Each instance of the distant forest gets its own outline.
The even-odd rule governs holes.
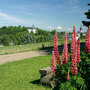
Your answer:
[[[28,30],[28,28],[23,26],[22,28],[19,24],[19,26],[7,26],[9,27],[4,26],[0,28],[0,44],[5,46],[12,45],[20,45],[34,43],[45,42],[52,41],[54,37],[54,35],[56,31],[57,30],[50,31],[42,30],[38,28],[37,29],[35,34],[32,32],[29,33]],[[64,33],[65,32],[58,32],[58,38],[62,38]]]

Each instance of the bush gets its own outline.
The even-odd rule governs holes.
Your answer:
[[[67,64],[63,64],[60,66],[55,67],[57,68],[56,71],[56,75],[54,77],[56,83],[55,84],[55,88],[54,86],[53,90],[89,90],[90,86],[89,87],[90,79],[90,66],[89,68],[90,62],[90,54],[87,54],[83,52],[81,54],[81,60],[78,64],[77,62],[78,74],[76,75],[72,75],[71,71],[70,72],[69,74],[70,78],[68,81],[67,78],[68,70],[71,70],[71,64],[70,60],[69,59]]]
[[[1,42],[4,46],[8,46],[10,43],[10,37],[8,35],[4,34],[1,40]]]

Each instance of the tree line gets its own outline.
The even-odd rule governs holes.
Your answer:
[[[43,42],[52,41],[54,37],[54,32],[55,34],[56,30],[50,31],[43,30],[38,28],[36,29],[36,33],[30,32],[29,34],[28,29],[28,28],[23,26],[22,28],[19,24],[19,26],[7,26],[9,27],[4,26],[0,28],[0,44],[5,45],[3,46],[14,45],[21,45],[25,44],[36,43]],[[57,32],[59,33],[58,34],[59,38],[62,38],[62,33]]]

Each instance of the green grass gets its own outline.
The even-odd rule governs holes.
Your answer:
[[[49,47],[53,46],[53,41],[49,42],[44,42],[31,44],[22,45],[10,46],[0,47],[0,55],[7,54],[9,54],[21,52],[25,52],[29,51],[38,50],[42,48],[42,44],[44,44],[45,47]],[[64,44],[63,43],[62,39],[61,41],[59,40],[58,44],[60,45]]]
[[[85,42],[85,39],[81,39],[80,42]]]
[[[21,52],[25,52],[29,51],[38,50],[43,47],[42,46],[43,43],[46,48],[49,47],[53,46],[53,41],[49,41],[51,42],[44,42],[31,44],[22,45],[10,46],[0,47],[0,55],[7,54],[9,54]],[[62,45],[63,43],[63,39],[59,39],[58,41],[58,45]],[[82,39],[81,42],[85,42],[85,39]],[[68,44],[72,41],[68,40]]]
[[[42,48],[42,44],[45,44],[45,47],[52,46],[53,44],[53,42],[44,42],[40,43],[30,44],[22,45],[10,46],[0,47],[0,55],[6,54],[10,54],[14,53],[23,52],[29,51],[38,50],[41,48]]]
[[[52,55],[48,55],[46,56],[41,56],[32,58],[19,61],[12,62],[1,65],[0,66],[0,90],[51,90],[51,88],[46,86],[44,86],[39,82],[36,81],[40,79],[40,76],[39,69],[44,68],[50,66],[51,56]],[[81,49],[84,49],[82,46]],[[61,58],[61,55],[60,56]]]
[[[40,77],[39,69],[44,68],[50,66],[51,55],[46,55],[48,56],[41,56],[32,58],[19,61],[12,62],[1,65],[0,66],[0,90],[51,90],[51,88],[46,86],[44,86],[39,82],[36,81],[41,78]],[[36,82],[37,83],[32,83],[32,82]]]

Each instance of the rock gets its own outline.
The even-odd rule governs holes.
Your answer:
[[[46,84],[51,82],[51,80],[50,80],[52,77],[53,73],[51,73],[44,76],[41,76],[40,80],[42,83],[46,83]]]
[[[53,74],[50,67],[45,68],[39,70],[39,71],[41,75],[40,80],[41,83],[52,86],[53,87],[54,87],[55,81],[54,80],[52,81],[51,79],[53,75]]]
[[[52,67],[48,67],[46,68],[40,69],[39,71],[41,75],[46,75],[50,73],[52,73],[51,68]]]
[[[44,76],[41,76],[40,81],[41,82],[44,84],[48,85],[53,86],[53,81],[51,80],[53,73],[51,73]]]

